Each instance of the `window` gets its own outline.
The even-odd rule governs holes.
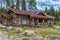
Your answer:
[[[22,24],[26,24],[27,23],[26,19],[22,19],[21,22]]]
[[[49,19],[48,24],[52,24],[52,20],[51,22]]]
[[[43,20],[43,19],[39,19],[39,23],[44,21]]]
[[[45,19],[44,22],[47,23],[48,21],[49,20]]]

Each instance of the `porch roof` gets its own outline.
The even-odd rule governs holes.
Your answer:
[[[55,17],[48,15],[41,11],[35,11],[35,12],[25,11],[25,10],[17,10],[17,9],[14,9],[12,8],[7,10],[7,14],[6,15],[10,12],[13,12],[20,15],[26,15],[26,16],[29,16],[33,18],[41,18],[41,19],[55,19]],[[37,15],[38,13],[42,13],[43,15]],[[10,15],[10,16],[12,16]],[[44,15],[44,16],[43,15]]]
[[[50,15],[44,16],[34,15],[30,17],[35,18],[47,19],[56,19],[52,16],[48,16]]]
[[[2,16],[7,19],[11,19],[12,17],[12,15],[6,14],[3,13]]]

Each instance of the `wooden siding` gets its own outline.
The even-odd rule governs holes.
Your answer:
[[[2,20],[3,24],[5,24],[5,25],[15,25],[16,26],[26,25],[26,26],[29,25],[29,26],[39,26],[39,27],[42,27],[42,26],[50,26],[50,25],[53,25],[53,19],[55,18],[51,16],[48,15],[38,15],[33,13],[33,12],[27,12],[27,11],[24,11],[22,12],[22,11],[18,11],[18,10],[8,10],[8,12],[6,14],[2,14],[3,18],[2,18],[3,20]],[[26,23],[22,24],[22,21],[25,20]],[[38,22],[42,20],[42,22]],[[41,14],[41,13],[38,13],[38,14]],[[45,20],[47,20],[47,22]],[[41,19],[39,20],[39,19]],[[50,21],[50,23],[49,22]],[[25,12],[25,13],[24,13]],[[24,14],[24,15],[23,14]]]

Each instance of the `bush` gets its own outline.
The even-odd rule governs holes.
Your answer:
[[[30,40],[28,38],[24,38],[21,40]]]
[[[60,25],[60,22],[54,22],[54,25]]]

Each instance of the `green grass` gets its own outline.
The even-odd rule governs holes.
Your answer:
[[[36,34],[44,37],[47,35],[55,35],[60,36],[60,29],[56,29],[51,27],[41,28],[37,28],[25,27],[24,28],[22,27],[24,30],[34,30]]]
[[[56,29],[52,27],[40,28],[28,27],[20,27],[24,30],[20,33],[19,34],[21,34],[26,30],[33,30],[36,34],[44,37],[48,35],[55,35],[60,36],[60,29]],[[15,26],[12,30],[8,30],[5,28],[0,28],[1,31],[6,31],[9,35],[12,34],[17,34],[19,33],[16,33],[16,29]]]

